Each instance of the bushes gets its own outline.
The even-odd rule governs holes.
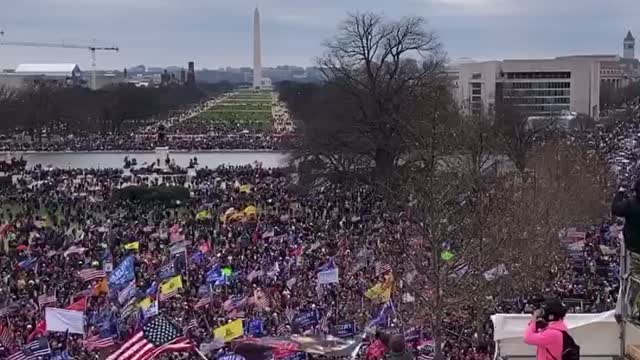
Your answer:
[[[184,187],[174,186],[157,186],[151,187],[135,186],[131,186],[116,190],[113,194],[112,199],[116,201],[120,200],[141,203],[147,203],[160,202],[168,206],[177,205],[179,200],[182,204],[189,200],[190,195],[188,189]]]

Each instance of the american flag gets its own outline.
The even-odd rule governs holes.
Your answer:
[[[245,317],[245,312],[237,309],[233,309],[232,311],[227,314],[227,316],[229,319],[233,319]]]
[[[27,344],[23,348],[7,358],[7,360],[34,360],[46,355],[51,354],[51,352],[48,341],[46,337],[42,337],[32,342]]]
[[[13,343],[13,336],[11,332],[7,326],[4,326],[0,325],[0,349],[7,349],[11,347]]]
[[[291,323],[292,323],[296,313],[292,308],[288,307],[285,310],[285,316],[290,324]]]
[[[185,333],[186,332],[191,329],[197,329],[198,327],[198,323],[196,319],[193,319],[187,323],[184,329]]]
[[[223,303],[223,309],[228,312],[240,307],[244,306],[246,302],[246,298],[245,298],[241,296],[233,296]]]
[[[83,269],[78,271],[77,275],[83,280],[85,281],[89,281],[99,279],[106,277],[106,275],[105,271],[91,268],[86,268],[88,269]]]
[[[120,349],[105,359],[108,360],[149,360],[164,353],[171,352],[184,352],[193,350],[195,346],[189,339],[185,337],[183,331],[170,322],[164,317],[158,316],[143,326],[142,330],[137,332],[126,342],[122,345]]]
[[[381,266],[379,271],[377,275],[385,274],[391,272],[391,266],[389,264],[385,264]]]
[[[264,275],[264,272],[261,270],[253,270],[252,272],[247,275],[247,280],[249,280],[251,282],[256,278]]]
[[[42,307],[48,304],[56,303],[57,301],[56,295],[50,295],[45,294],[38,296],[38,303],[39,307]]]
[[[197,303],[195,304],[194,308],[196,309],[200,309],[207,306],[211,303],[211,298],[208,296],[207,296],[199,299]]]
[[[115,336],[106,336],[104,337],[99,334],[90,337],[83,341],[83,343],[87,350],[101,349],[104,348],[109,347],[115,344]]]
[[[435,358],[433,354],[426,353],[422,353],[418,355],[418,360],[434,360]]]
[[[276,330],[276,335],[279,336],[284,336],[289,334],[289,328],[287,324],[283,323],[279,325],[278,326]]]
[[[120,304],[124,304],[130,297],[134,295],[134,291],[136,290],[136,284],[135,280],[133,280],[124,288],[118,293],[118,300]]]

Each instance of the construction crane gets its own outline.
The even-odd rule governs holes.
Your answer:
[[[0,45],[14,46],[33,47],[67,48],[72,49],[86,49],[90,51],[92,59],[92,72],[91,87],[93,90],[97,90],[96,77],[96,51],[114,51],[118,52],[119,48],[115,46],[109,47],[100,47],[88,45],[82,45],[62,43],[50,43],[28,42],[11,42],[2,41],[2,36],[4,35],[4,31],[0,30]]]

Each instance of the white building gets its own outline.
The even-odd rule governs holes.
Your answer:
[[[600,78],[600,57],[583,57],[577,56],[552,59],[536,60],[511,60],[468,63],[460,66],[456,96],[462,107],[473,114],[478,114],[482,111],[493,111],[497,101],[504,100],[528,113],[540,115],[551,115],[569,111],[586,114],[597,118],[599,110]]]
[[[492,111],[498,101],[505,101],[532,115],[550,116],[568,112],[585,114],[597,119],[600,111],[600,92],[602,84],[611,85],[617,88],[629,85],[633,81],[640,81],[640,64],[634,57],[635,40],[629,31],[623,42],[623,57],[616,55],[587,55],[559,57],[551,59],[532,59],[474,62],[470,60],[455,63],[447,68],[447,73],[454,87],[455,96],[463,109],[472,115]]]
[[[0,84],[15,87],[22,87],[30,84],[41,83],[45,83],[60,86],[69,86],[80,85],[83,83],[82,72],[77,64],[20,64],[14,71],[0,73]]]

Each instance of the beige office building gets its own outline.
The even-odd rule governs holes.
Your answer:
[[[626,86],[640,75],[638,60],[633,58],[630,32],[624,40],[624,56],[612,55],[588,55],[559,57],[551,59],[530,59],[475,62],[469,59],[454,63],[446,69],[454,87],[455,95],[463,109],[471,114],[493,111],[497,101],[505,100],[532,115],[550,116],[568,112],[585,114],[597,119],[600,111],[600,92],[602,84],[609,82],[617,87]]]

